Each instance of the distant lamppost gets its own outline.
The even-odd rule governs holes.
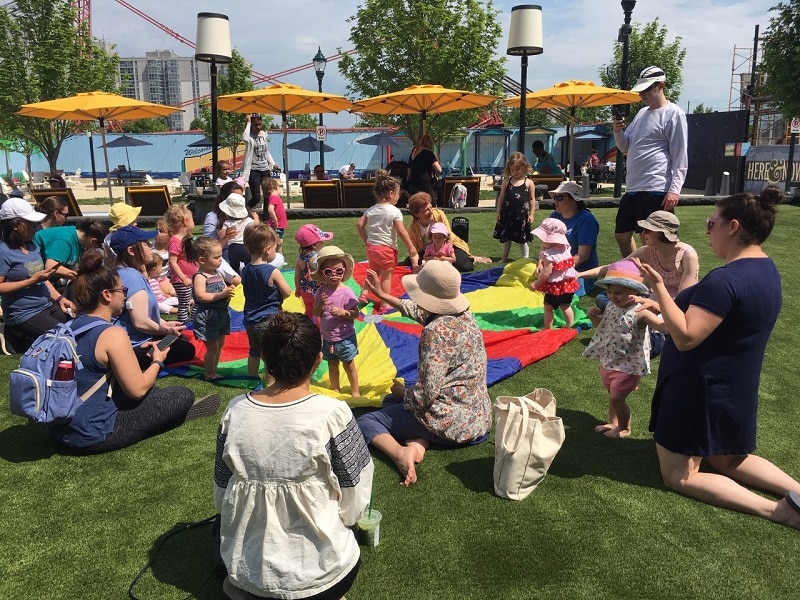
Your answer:
[[[542,30],[542,9],[540,5],[519,5],[512,8],[507,51],[507,55],[521,56],[521,86],[518,148],[519,152],[525,153],[526,107],[527,77],[528,56],[543,53]]]
[[[624,25],[619,29],[618,42],[622,44],[622,59],[620,71],[619,89],[628,89],[629,49],[629,39],[631,31],[630,25],[632,12],[636,4],[636,0],[622,0],[621,4],[624,14]],[[621,192],[625,160],[622,153],[617,147],[617,154],[615,171],[614,192],[614,197],[617,198],[621,196]],[[629,105],[625,105],[621,107],[621,113],[628,117]]]
[[[218,158],[217,74],[217,63],[224,64],[230,63],[232,59],[231,54],[230,33],[228,16],[217,13],[202,12],[197,14],[197,26],[195,60],[210,63],[211,105],[211,119],[212,169],[216,169]]]
[[[321,53],[321,47],[318,47],[318,51],[312,60],[318,81],[318,91],[322,93],[322,83],[327,62],[327,58]],[[319,155],[320,153],[319,164],[324,168],[325,167],[324,158],[323,141],[320,141],[320,146]],[[319,112],[319,124],[321,128],[323,125],[323,114]]]

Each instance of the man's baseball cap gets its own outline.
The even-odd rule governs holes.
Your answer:
[[[665,72],[660,67],[654,66],[650,66],[641,71],[637,80],[636,84],[632,87],[630,91],[635,93],[639,93],[647,89],[653,84],[657,82],[665,82],[666,80]]]

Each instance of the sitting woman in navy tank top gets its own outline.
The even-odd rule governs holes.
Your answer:
[[[73,323],[75,329],[95,321],[96,326],[77,337],[76,344],[84,368],[75,370],[79,396],[88,391],[99,381],[109,376],[110,386],[104,382],[78,409],[70,423],[48,426],[50,435],[61,447],[74,454],[95,454],[123,448],[176,427],[189,418],[213,415],[220,402],[219,396],[215,395],[196,403],[194,393],[188,388],[177,386],[158,389],[154,384],[170,349],[159,350],[152,341],[152,362],[145,370],[140,369],[127,332],[123,327],[111,324],[111,320],[122,312],[127,293],[117,273],[102,265],[102,255],[90,252],[82,257],[73,287],[75,301],[81,311]]]

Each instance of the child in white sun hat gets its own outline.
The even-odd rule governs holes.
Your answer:
[[[542,241],[537,269],[538,275],[537,279],[529,285],[530,290],[544,292],[544,329],[552,329],[554,310],[560,307],[563,313],[566,326],[571,328],[574,323],[574,314],[571,306],[574,294],[579,288],[578,273],[575,268],[575,259],[571,253],[571,247],[566,237],[566,226],[561,220],[553,218],[545,218],[541,224],[531,233]]]

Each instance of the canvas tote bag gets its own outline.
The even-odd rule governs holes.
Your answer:
[[[512,500],[521,500],[527,497],[543,479],[565,439],[565,434],[562,419],[556,416],[556,399],[548,389],[538,388],[524,397],[498,397],[492,407],[496,424],[495,443],[495,457],[493,477],[495,492],[498,496]]]

